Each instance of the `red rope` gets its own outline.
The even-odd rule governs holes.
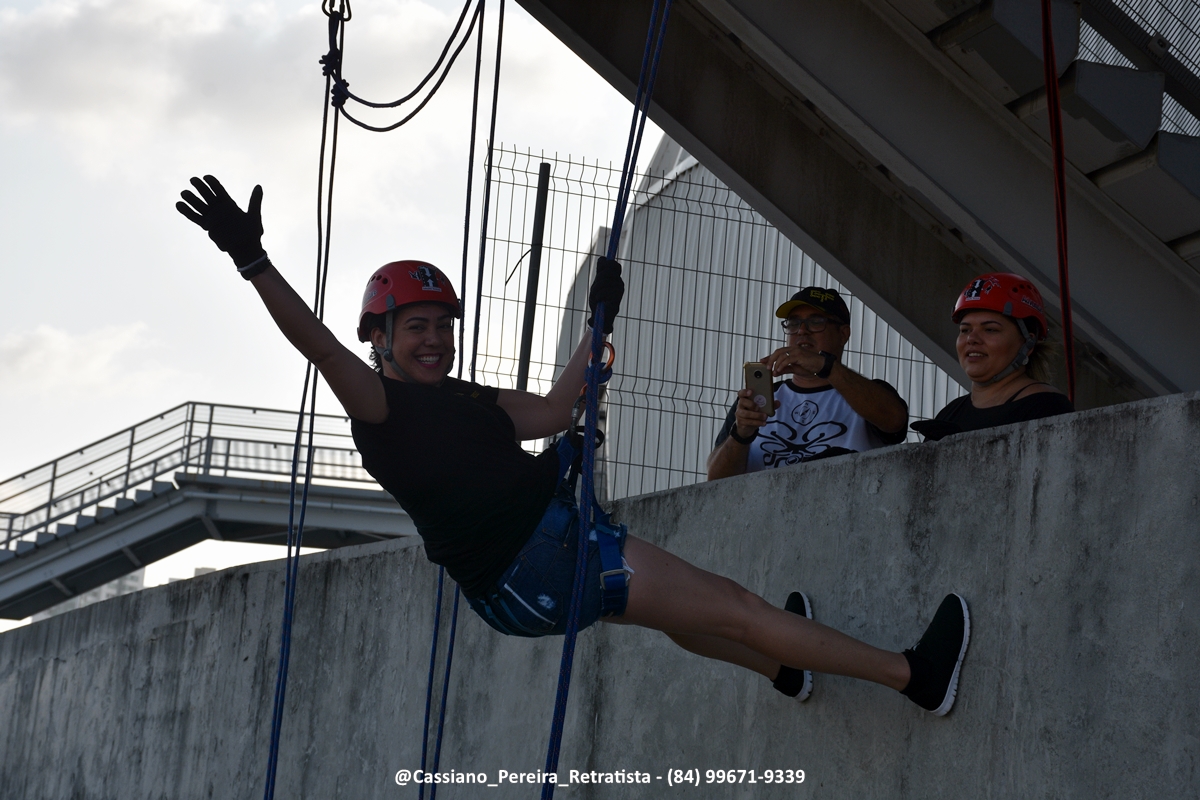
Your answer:
[[[1067,227],[1064,150],[1058,76],[1055,58],[1051,6],[1051,0],[1041,0],[1044,74],[1053,159],[1057,259],[1063,334],[1063,346],[1066,369],[1069,398],[1073,405],[1075,401],[1075,364],[1073,327],[1068,272]]]

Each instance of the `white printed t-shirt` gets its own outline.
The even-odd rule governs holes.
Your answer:
[[[887,434],[857,414],[833,386],[802,389],[788,380],[775,383],[774,392],[780,406],[759,431],[749,448],[747,471],[751,472],[793,464],[819,457],[847,452],[860,452],[905,441],[906,430]],[[735,424],[736,399],[716,440],[715,447],[722,444]],[[893,392],[894,388],[885,381],[875,380]]]

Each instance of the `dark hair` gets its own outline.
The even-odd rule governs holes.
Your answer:
[[[366,313],[362,318],[361,325],[368,333],[368,339],[375,328],[386,332],[387,314]],[[376,372],[382,373],[382,360],[377,350],[373,346],[369,355],[372,366]],[[433,302],[435,304],[444,306],[452,315],[454,310],[449,304]],[[413,304],[404,304],[388,313],[393,313]]]
[[[368,313],[363,316],[361,325],[368,333],[368,344],[369,342],[370,334],[376,329],[386,330],[386,314],[380,314]],[[382,373],[382,359],[377,351],[372,344],[369,356],[372,366],[376,372]]]

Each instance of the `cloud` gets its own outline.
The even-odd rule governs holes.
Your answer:
[[[292,6],[275,2],[235,3],[230,0],[47,0],[29,12],[0,13],[0,125],[39,141],[54,141],[89,181],[107,183],[116,194],[132,190],[166,208],[191,174],[210,172],[221,177],[237,198],[244,198],[256,181],[265,184],[269,230],[278,242],[310,231],[325,80],[317,59],[327,50],[326,23],[315,1]],[[342,121],[339,147],[336,210],[342,238],[386,230],[390,244],[437,241],[461,216],[475,47],[469,44],[433,101],[405,128],[390,134],[365,133]],[[515,4],[508,4],[497,138],[502,142],[609,159],[620,157],[629,105]],[[407,94],[434,63],[461,9],[458,0],[381,0],[358,9],[346,29],[344,73],[356,93],[381,101]],[[482,161],[490,96],[496,4],[489,4],[476,165]],[[354,113],[372,123],[395,121],[399,113],[358,108]]]
[[[243,128],[267,123],[289,127],[297,122],[304,93],[295,81],[280,83],[277,75],[298,69],[305,53],[302,46],[315,38],[304,34],[304,19],[320,13],[313,9],[286,15],[269,5],[246,6],[189,0],[52,0],[25,14],[9,12],[0,18],[0,96],[7,124],[46,129],[65,139],[84,167],[100,174],[128,164],[130,155],[167,137],[188,150],[213,129],[235,118]]]
[[[276,406],[293,403],[303,366],[222,254],[172,208],[189,175],[213,173],[243,202],[256,182],[264,185],[264,243],[278,267],[308,296],[313,265],[317,158],[325,83],[318,60],[328,47],[326,22],[314,0],[0,0],[0,76],[0,143],[8,157],[0,209],[0,383],[0,467],[20,468],[191,398]],[[341,123],[327,320],[351,347],[363,282],[377,265],[400,258],[423,258],[456,270],[460,262],[474,48],[469,44],[437,96],[410,124],[390,134],[372,134]],[[510,146],[620,162],[631,105],[515,3],[507,3],[497,140]],[[434,63],[462,7],[460,0],[376,0],[360,4],[347,28],[345,74],[355,92],[374,99],[395,98],[409,91]],[[471,248],[476,249],[497,5],[489,2],[475,177]],[[54,294],[55,317],[46,316],[41,298]],[[395,120],[393,112],[379,111],[370,120]],[[652,125],[643,152],[654,150]]]
[[[178,145],[195,145],[216,130],[232,127],[280,142],[297,130],[313,131],[319,118],[324,82],[317,60],[327,47],[325,20],[312,1],[293,8],[269,2],[245,4],[224,0],[48,0],[29,12],[0,12],[0,105],[6,125],[47,126],[85,147],[89,167],[112,168],[123,156],[170,131]],[[437,6],[417,0],[383,0],[357,11],[347,27],[344,72],[355,93],[384,101],[405,94],[435,61],[461,7],[456,0]],[[543,127],[548,117],[572,126],[601,120],[609,107],[589,95],[604,84],[516,7],[508,12],[501,102],[518,106],[517,120],[531,117]],[[443,124],[465,128],[474,50],[467,46],[441,93],[422,114],[436,120],[422,125],[424,144],[435,147],[445,139]],[[495,6],[490,7],[484,59],[490,68]],[[370,120],[396,120],[395,112],[360,110]]]
[[[31,400],[55,397],[66,400],[92,401],[117,396],[135,396],[167,383],[176,382],[185,374],[181,369],[161,363],[164,348],[149,341],[147,327],[143,322],[116,326],[107,326],[77,335],[48,325],[40,325],[34,331],[6,335],[0,339],[0,397]]]

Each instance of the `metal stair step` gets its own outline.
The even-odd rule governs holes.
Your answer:
[[[1161,122],[1165,74],[1096,63],[1077,61],[1069,67],[1060,82],[1065,157],[1083,172],[1090,173],[1142,151],[1149,145]],[[1044,87],[1010,106],[1019,118],[1046,140],[1050,141],[1049,120]]]
[[[96,519],[98,520],[102,520],[112,516],[116,513],[116,508],[101,506],[97,508]]]
[[[137,489],[134,494],[134,503],[142,503],[154,497],[155,493],[149,490]]]
[[[1200,234],[1194,234],[1172,243],[1173,248],[1179,256],[1193,267],[1200,270]]]
[[[154,496],[158,496],[174,490],[176,488],[173,483],[157,481],[153,481],[152,484],[151,490]]]
[[[12,549],[4,548],[0,550],[0,565],[16,557],[16,554]]]
[[[35,549],[36,546],[34,542],[22,540],[17,543],[16,554],[19,555],[23,555]]]
[[[1040,4],[1029,0],[995,0],[979,5],[928,33],[932,41],[991,93],[1004,102],[1009,102],[1034,91],[1044,84]],[[1051,0],[1053,9],[1055,60],[1060,74],[1077,58],[1079,41],[1080,7],[1070,0]]]
[[[115,504],[115,510],[119,512],[132,507],[136,504],[134,501],[128,498],[122,497],[116,499]]]
[[[85,528],[95,523],[95,516],[81,515],[77,516],[76,521],[74,526],[77,530]]]
[[[1200,231],[1200,138],[1161,131],[1145,151],[1101,170],[1091,176],[1095,184],[1165,243]]]
[[[955,17],[977,4],[977,0],[890,0],[892,5],[896,7],[911,23],[924,33],[948,22]]]
[[[55,533],[56,536],[63,536],[72,533],[76,530],[76,525],[71,525],[62,523],[56,524]]]
[[[56,537],[55,534],[47,532],[41,532],[36,535],[36,545],[40,547],[55,541]]]

